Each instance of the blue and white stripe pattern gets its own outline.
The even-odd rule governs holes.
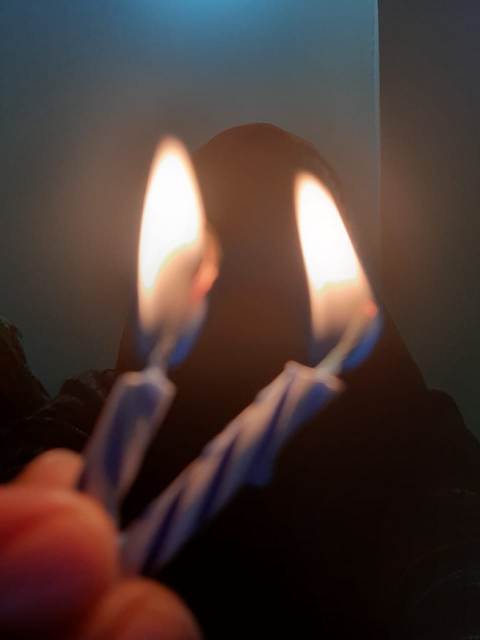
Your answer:
[[[133,522],[126,530],[122,538],[122,560],[124,568],[128,573],[149,573],[160,568],[170,560],[185,542],[227,502],[243,484],[262,484],[268,481],[273,463],[279,450],[303,422],[312,417],[337,394],[341,391],[343,384],[339,379],[317,368],[311,368],[295,363],[289,363],[278,377],[258,395],[254,402],[229,424],[150,506],[142,517]]]
[[[116,383],[101,415],[85,453],[85,465],[77,485],[78,489],[85,492],[99,500],[110,514],[116,519],[120,502],[130,487],[137,473],[147,448],[170,406],[175,394],[175,388],[158,366],[153,365],[143,371],[124,374]]]
[[[244,484],[262,485],[269,481],[275,459],[279,451],[302,424],[309,420],[343,389],[343,383],[335,374],[356,368],[369,356],[377,341],[383,326],[382,314],[373,306],[373,317],[366,314],[367,306],[337,346],[315,369],[290,362],[276,379],[256,396],[255,401],[230,423],[147,509],[144,514],[126,529],[121,541],[122,564],[128,573],[152,573],[164,566],[200,527],[208,521]]]

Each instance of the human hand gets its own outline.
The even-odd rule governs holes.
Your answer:
[[[126,578],[121,575],[117,554],[117,533],[111,519],[95,501],[73,489],[82,464],[81,456],[65,450],[54,450],[39,456],[11,484],[0,487],[0,637],[90,640],[198,640],[201,635],[191,613],[174,593],[153,581],[142,578]]]

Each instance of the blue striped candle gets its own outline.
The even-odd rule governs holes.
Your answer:
[[[333,342],[334,346],[314,369],[297,363],[289,363],[278,377],[258,395],[254,402],[205,448],[201,455],[153,502],[143,515],[129,526],[122,537],[122,560],[126,571],[150,573],[159,569],[172,558],[187,540],[232,497],[239,488],[246,484],[259,484],[268,480],[277,453],[303,423],[318,413],[344,387],[337,374],[355,367],[367,357],[376,342],[382,322],[368,282],[340,216],[337,206],[330,192],[312,175],[300,174],[295,185],[298,228],[309,286],[314,347],[317,352]]]
[[[148,508],[144,514],[127,528],[122,538],[122,562],[126,573],[152,573],[162,568],[199,529],[228,502],[241,487],[247,484],[262,485],[270,479],[273,464],[279,451],[304,423],[314,416],[343,390],[343,382],[333,374],[358,366],[369,354],[377,340],[382,325],[380,313],[372,314],[371,306],[367,314],[325,359],[314,369],[294,362],[288,363],[282,373],[267,387],[260,392],[253,403],[231,422]]]
[[[85,452],[85,464],[78,482],[78,489],[91,495],[100,501],[111,515],[116,519],[118,505],[133,482],[146,450],[171,403],[175,393],[175,388],[159,367],[152,366],[140,373],[127,373],[118,380],[96,426],[96,432]]]
[[[216,276],[216,255],[212,240],[207,236],[204,212],[196,179],[188,154],[182,145],[174,139],[168,139],[159,146],[153,161],[144,203],[139,248],[137,297],[135,313],[135,325],[139,356],[149,365],[140,373],[127,373],[117,381],[102,413],[85,453],[85,465],[77,487],[98,499],[115,519],[118,513],[119,504],[135,478],[147,448],[173,400],[175,389],[165,373],[169,364],[176,363],[187,354],[195,339],[206,313],[205,297]]]

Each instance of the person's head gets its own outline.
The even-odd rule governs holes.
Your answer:
[[[338,185],[332,170],[309,143],[270,124],[251,124],[233,128],[219,134],[195,152],[193,159],[201,190],[209,225],[217,236],[222,256],[219,277],[210,295],[208,315],[193,351],[174,375],[184,385],[197,389],[207,384],[223,389],[226,398],[232,398],[232,409],[241,407],[233,398],[243,388],[242,401],[249,398],[275,375],[289,358],[307,362],[310,329],[308,291],[299,243],[294,207],[294,181],[297,171],[307,171],[315,175],[330,189],[341,209]],[[126,358],[124,343],[119,368],[131,368],[133,360],[131,352]]]
[[[233,128],[219,134],[198,150],[193,158],[201,189],[208,221],[218,238],[222,254],[220,273],[210,297],[208,317],[193,353],[178,373],[178,379],[201,377],[225,388],[226,393],[241,386],[249,398],[278,372],[289,358],[307,362],[310,326],[308,292],[299,243],[294,206],[294,179],[298,171],[307,171],[318,176],[331,191],[341,208],[337,183],[332,170],[309,143],[269,124],[253,124]]]

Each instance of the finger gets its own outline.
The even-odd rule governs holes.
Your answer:
[[[26,485],[14,485],[0,489],[0,631],[14,630],[18,634],[30,631],[46,631],[52,628],[57,629],[79,616],[112,585],[117,576],[116,538],[114,528],[107,515],[90,499],[70,491],[36,489]]]
[[[83,460],[81,456],[75,452],[64,449],[55,449],[47,452],[40,455],[36,458],[19,474],[15,480],[15,484],[27,484],[48,487],[70,487],[74,486],[83,466]]]
[[[201,634],[193,616],[180,598],[168,589],[152,581],[139,578],[124,579],[102,599],[87,622],[75,637],[76,640],[139,640],[200,640]]]

